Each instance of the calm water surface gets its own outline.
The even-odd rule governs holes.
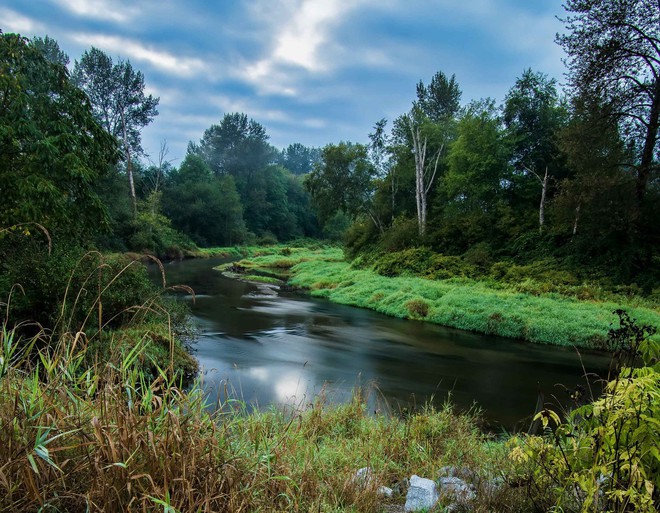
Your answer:
[[[484,411],[485,417],[492,427],[500,425],[508,429],[527,426],[541,393],[548,403],[555,396],[564,402],[568,394],[558,384],[571,388],[583,382],[584,371],[604,373],[610,359],[603,354],[582,352],[582,362],[574,350],[529,344],[502,338],[469,333],[420,322],[395,319],[367,310],[339,305],[299,293],[278,291],[277,296],[267,296],[255,285],[227,278],[213,269],[222,259],[177,261],[166,266],[168,284],[187,284],[196,291],[196,300],[191,305],[199,335],[194,347],[211,401],[223,399],[227,390],[250,404],[264,406],[273,403],[291,403],[304,406],[323,390],[330,400],[345,401],[355,387],[375,384],[372,407],[396,411],[411,404],[422,404],[428,400],[441,404],[449,395],[460,408],[468,408],[476,402]]]

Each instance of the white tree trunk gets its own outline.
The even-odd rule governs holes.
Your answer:
[[[441,146],[434,158],[433,171],[429,170],[426,162],[427,152],[427,145],[428,141],[426,137],[422,139],[419,126],[413,127],[412,120],[409,119],[411,134],[413,142],[413,151],[415,162],[416,192],[416,200],[418,224],[418,232],[421,237],[426,233],[427,211],[427,198],[435,177],[437,171],[440,155],[443,147]]]
[[[124,149],[126,157],[126,168],[127,174],[129,181],[130,190],[130,194],[132,202],[134,217],[137,217],[137,204],[134,180],[132,169],[130,149],[127,138],[126,126],[124,113],[122,109],[121,113],[121,117],[123,133],[123,141]]]
[[[541,180],[542,190],[540,203],[539,210],[539,233],[543,232],[545,221],[545,203],[547,190],[548,178],[548,167],[546,166],[545,174],[543,180]]]

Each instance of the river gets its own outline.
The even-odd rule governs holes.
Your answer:
[[[168,284],[187,284],[195,290],[195,300],[187,296],[199,334],[193,347],[201,368],[204,385],[212,402],[236,398],[258,407],[284,403],[304,408],[321,392],[331,401],[345,401],[358,385],[369,391],[369,408],[398,414],[431,400],[439,406],[449,397],[461,410],[476,405],[481,407],[488,428],[509,430],[528,427],[540,396],[547,402],[567,401],[567,390],[585,382],[583,374],[595,372],[603,375],[609,364],[609,357],[600,353],[581,351],[581,359],[575,350],[531,344],[503,338],[470,333],[421,322],[396,319],[368,310],[339,305],[301,293],[280,291],[274,296],[263,294],[256,285],[228,278],[211,268],[227,260],[200,259],[169,263],[165,267]]]

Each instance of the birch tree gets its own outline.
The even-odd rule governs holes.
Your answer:
[[[121,149],[124,157],[134,215],[137,215],[137,202],[133,169],[133,158],[144,153],[141,144],[141,129],[148,125],[158,113],[157,108],[160,99],[145,95],[144,75],[140,71],[134,70],[130,62],[121,60],[114,64],[112,58],[97,48],[93,47],[84,53],[80,60],[75,62],[72,77],[73,82],[85,92],[90,99],[95,116],[102,126],[121,143]]]

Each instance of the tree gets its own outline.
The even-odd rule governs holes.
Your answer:
[[[571,175],[560,182],[558,193],[552,202],[553,228],[560,234],[571,234],[570,243],[572,256],[592,266],[602,263],[608,267],[610,273],[624,279],[631,278],[631,239],[635,206],[635,178],[621,163],[627,159],[626,150],[617,126],[611,123],[611,114],[606,107],[593,102],[583,103],[578,97],[573,103],[571,121],[562,132],[559,141],[561,147],[567,158],[567,164],[571,170]],[[658,229],[646,231],[645,237],[651,238]]]
[[[506,96],[503,111],[504,122],[508,130],[513,153],[513,163],[518,171],[531,177],[539,183],[541,191],[538,213],[539,232],[543,232],[545,221],[545,208],[550,178],[559,175],[562,165],[557,142],[559,132],[565,124],[567,116],[564,108],[560,105],[556,88],[556,81],[529,69],[523,72]]]
[[[295,175],[299,175],[306,174],[312,171],[314,165],[320,158],[320,148],[308,147],[299,143],[295,143],[290,145],[280,153],[279,163]]]
[[[391,138],[386,134],[385,130],[387,123],[387,119],[383,118],[374,124],[374,131],[369,134],[370,143],[369,149],[371,160],[379,177],[389,183],[390,223],[394,222],[396,196],[398,188],[398,182],[396,174],[396,167],[393,161],[393,151]]]
[[[224,116],[220,124],[212,126],[205,131],[199,145],[193,147],[193,151],[200,155],[217,176],[229,174],[234,176],[238,186],[241,191],[249,186],[252,177],[255,172],[264,168],[273,162],[275,157],[275,151],[268,142],[269,138],[264,127],[259,123],[242,113],[231,113]]]
[[[447,160],[447,169],[439,186],[439,196],[443,199],[441,233],[451,235],[443,237],[445,247],[459,248],[464,251],[474,244],[480,242],[493,243],[501,233],[502,213],[506,207],[505,189],[510,182],[509,154],[498,112],[492,100],[487,99],[472,102],[467,107],[464,114],[457,124],[456,137],[448,151]]]
[[[47,35],[43,38],[35,37],[30,41],[30,45],[39,50],[48,61],[54,64],[59,64],[66,67],[70,61],[68,56],[65,52],[61,50],[57,41]]]
[[[101,127],[93,115],[90,104],[85,94],[70,82],[65,67],[48,60],[40,50],[18,35],[0,33],[0,195],[0,230],[24,223],[39,223],[52,232],[56,231],[80,241],[107,226],[107,212],[94,188],[96,182],[117,159],[115,141]]]
[[[103,127],[121,142],[121,147],[125,162],[134,212],[137,216],[137,201],[132,163],[132,156],[143,154],[141,143],[141,129],[148,125],[158,113],[157,108],[160,99],[150,95],[146,96],[144,92],[144,75],[139,71],[134,70],[130,62],[121,60],[114,64],[111,58],[99,49],[93,47],[84,53],[80,60],[75,62],[72,77],[75,84],[86,92],[92,104],[95,115]]]
[[[607,105],[632,151],[632,160],[627,163],[636,170],[636,197],[639,205],[643,203],[652,175],[657,174],[658,142],[658,131],[660,124],[660,4],[655,0],[568,0],[565,6],[568,16],[563,20],[568,32],[556,38],[568,55],[567,64],[570,83],[577,95],[596,100]]]
[[[172,221],[174,227],[191,237],[199,245],[229,245],[242,242],[246,234],[241,203],[232,176],[215,177],[208,166],[199,156],[188,154],[178,170],[172,171],[162,197],[163,211]]]
[[[365,145],[342,142],[338,144],[329,144],[322,149],[321,160],[315,167],[314,171],[305,177],[305,186],[312,196],[321,225],[325,225],[338,211],[342,211],[350,217],[354,218],[361,213],[367,214],[378,227],[379,221],[372,210],[370,203],[373,192],[373,185],[372,180],[375,174],[375,170],[368,157],[368,149]]]
[[[453,75],[449,80],[444,73],[439,71],[432,78],[430,85],[426,87],[421,80],[417,86],[417,98],[410,113],[400,117],[394,125],[400,141],[408,141],[414,158],[415,172],[415,193],[419,236],[425,235],[427,222],[428,198],[440,165],[440,161],[448,143],[451,139],[459,104],[461,92]]]

